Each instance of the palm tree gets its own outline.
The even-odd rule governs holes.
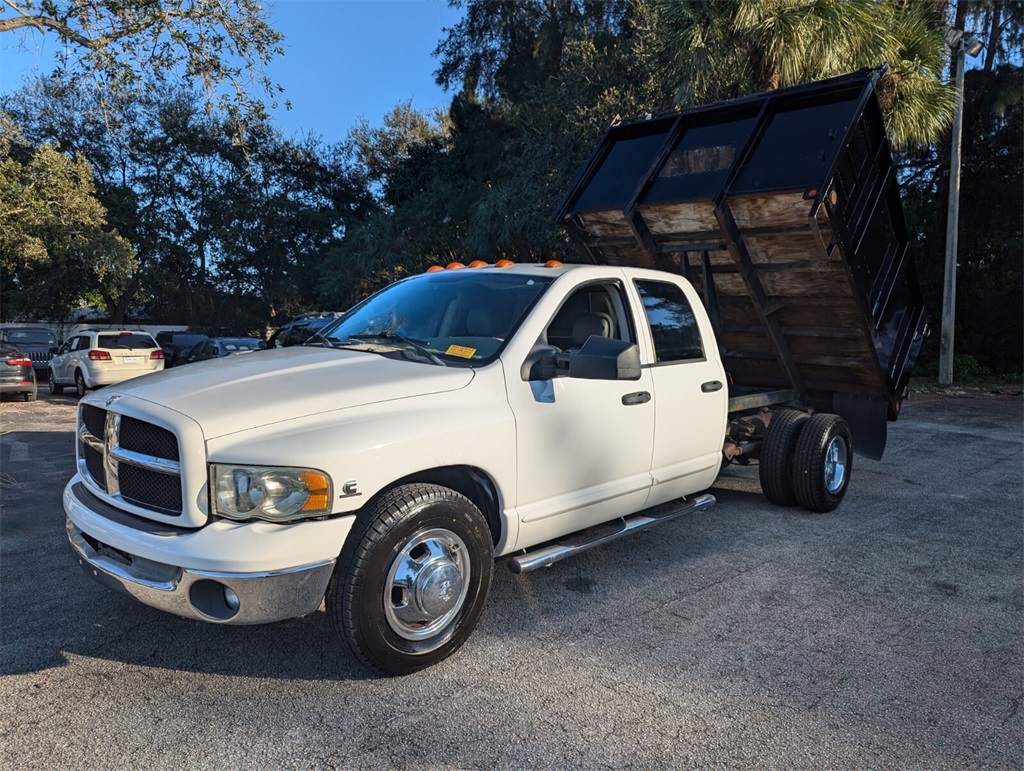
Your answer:
[[[816,80],[884,62],[889,68],[878,89],[893,144],[898,147],[935,142],[950,123],[954,99],[952,86],[943,80],[943,70],[948,58],[943,36],[946,4],[941,0],[910,2],[901,0],[747,0],[720,3],[715,0],[652,0],[645,13],[646,28],[658,50],[656,58],[669,80],[680,84],[675,95],[676,105],[685,106]]]

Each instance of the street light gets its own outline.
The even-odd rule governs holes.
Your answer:
[[[964,31],[946,27],[945,42],[957,54],[956,72],[955,105],[951,143],[950,180],[947,226],[940,350],[939,384],[952,385],[953,375],[955,307],[959,202],[961,159],[960,151],[963,116],[965,55],[976,57],[985,45],[973,36],[965,38]]]

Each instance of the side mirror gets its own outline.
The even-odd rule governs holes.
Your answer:
[[[566,373],[558,371],[557,358],[559,351],[556,347],[537,344],[528,354],[521,368],[521,379],[526,382],[548,380]]]
[[[579,350],[568,355],[568,374],[570,378],[609,380],[639,380],[641,373],[639,350],[636,344],[595,335],[589,338]]]
[[[55,355],[57,354],[59,350],[58,346],[52,346],[48,349],[50,353]]]
[[[268,347],[267,342],[262,340],[260,341],[259,341],[257,346],[257,350],[266,350]]]

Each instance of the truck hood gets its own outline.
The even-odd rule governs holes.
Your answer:
[[[273,350],[185,365],[135,379],[104,389],[103,393],[122,394],[164,406],[190,417],[200,425],[207,440],[255,427],[357,406],[461,389],[472,381],[475,372],[467,368],[445,367],[362,351],[300,346]]]

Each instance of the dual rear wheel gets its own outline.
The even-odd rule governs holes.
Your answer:
[[[853,461],[851,432],[845,420],[838,415],[822,413],[811,416],[787,409],[775,415],[769,425],[762,448],[759,472],[763,492],[771,503],[788,506],[798,505],[812,512],[823,513],[834,510],[842,501],[848,487]]]

